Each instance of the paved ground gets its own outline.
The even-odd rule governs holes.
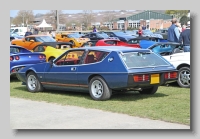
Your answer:
[[[50,103],[33,101],[15,98],[10,98],[10,124],[12,129],[190,129],[190,126],[172,123],[162,122],[164,121],[153,120],[130,116],[123,114],[112,113],[94,109],[89,109],[73,106],[63,106],[55,104]]]

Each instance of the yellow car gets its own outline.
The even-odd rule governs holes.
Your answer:
[[[71,43],[63,42],[46,42],[42,43],[33,48],[32,52],[40,52],[45,54],[46,56],[46,61],[48,62],[53,60],[59,56],[67,50],[71,48],[72,44]]]
[[[29,36],[28,36],[22,39],[15,39],[11,41],[12,46],[13,45],[16,45],[21,46],[29,50],[31,50],[36,46],[44,42],[56,42],[55,39],[54,39],[48,35],[31,35]]]
[[[81,35],[77,33],[72,33],[68,34],[56,34],[55,38],[57,42],[71,42],[72,44],[72,48],[76,47],[80,47],[86,42],[90,40],[89,38],[81,38],[80,39]]]

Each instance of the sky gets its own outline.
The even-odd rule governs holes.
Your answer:
[[[83,11],[84,10],[63,10],[63,13],[68,13],[72,14],[75,13],[79,13]],[[50,11],[48,10],[33,10],[34,15],[35,14],[39,14],[38,13],[44,14]],[[10,10],[10,17],[15,17],[17,14],[19,10]],[[99,12],[103,10],[101,10],[93,10],[93,12]],[[120,10],[116,10],[114,11],[118,11]]]

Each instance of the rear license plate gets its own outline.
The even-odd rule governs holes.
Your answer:
[[[151,76],[151,80],[150,84],[155,84],[159,83],[160,79],[159,74],[152,74]]]

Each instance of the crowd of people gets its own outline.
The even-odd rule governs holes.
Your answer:
[[[28,27],[27,30],[24,36],[27,37],[25,36],[34,35],[38,35],[39,34],[39,30],[36,25],[35,25],[32,30],[32,32]],[[49,31],[45,32],[45,35],[48,35],[52,37],[55,37],[55,35],[52,31]]]
[[[184,52],[190,52],[190,21],[187,22],[187,25],[183,25],[181,29],[181,26],[179,22],[178,22],[176,18],[173,18],[171,22],[172,22],[172,24],[169,28],[168,31],[168,35],[167,40],[170,42],[175,42],[183,44],[183,48]]]

